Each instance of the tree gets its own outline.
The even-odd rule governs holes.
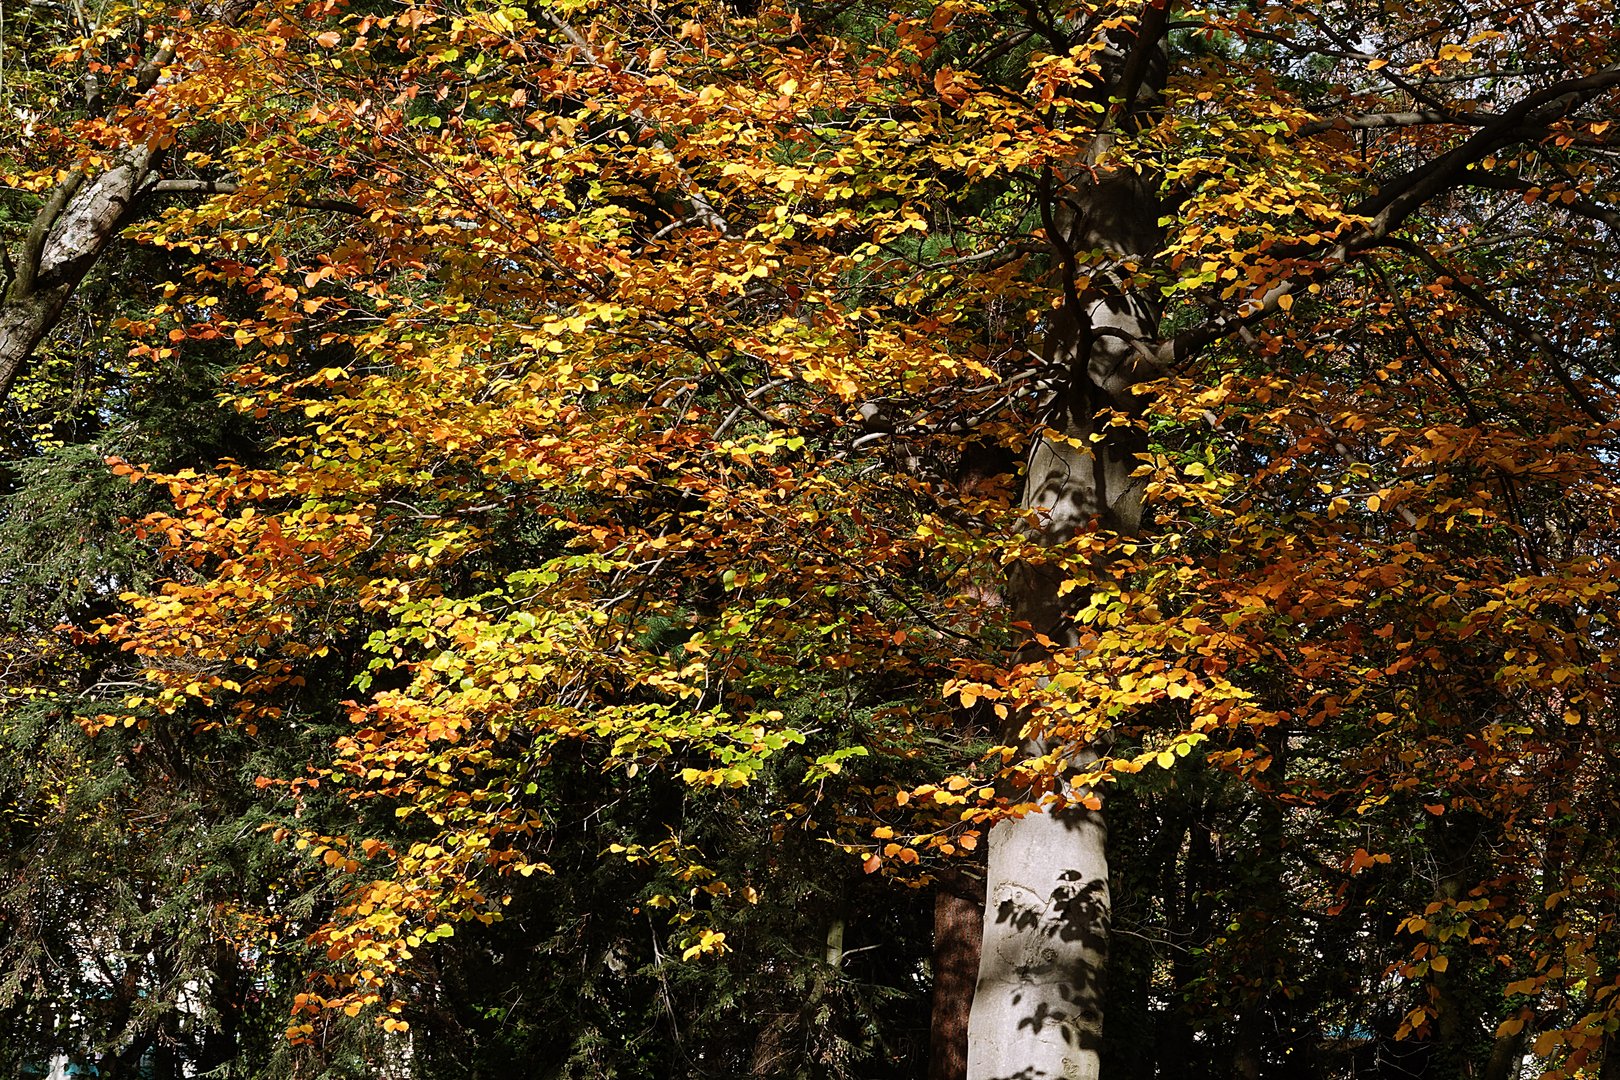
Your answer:
[[[230,135],[241,133],[241,97],[256,90],[241,80],[253,70],[236,65],[232,56],[241,40],[236,28],[249,5],[231,2],[189,6],[139,5],[91,14],[82,4],[31,3],[0,46],[11,55],[11,84],[1,88],[20,126],[18,139],[0,159],[7,191],[4,221],[16,224],[19,241],[4,252],[4,287],[0,294],[0,404],[6,401],[27,365],[120,233],[164,195],[237,191],[231,178],[201,181],[191,176],[164,176],[176,158],[186,173],[202,163],[231,159]],[[293,193],[291,205],[350,213],[352,205]]]
[[[791,938],[822,942],[841,971],[847,887],[787,837],[826,838],[896,888],[958,873],[987,849],[985,940],[969,1033],[968,1077],[1187,1075],[1198,1053],[1222,1076],[1279,1075],[1297,1054],[1346,1075],[1365,1054],[1421,1075],[1514,1075],[1526,1053],[1561,1075],[1599,1075],[1614,1016],[1613,680],[1613,134],[1620,76],[1608,7],[1192,8],[1137,2],[1059,7],[953,1],[895,6],[596,5],[254,9],[227,53],[175,53],[200,114],[256,94],[227,156],[198,163],[205,202],[172,209],[140,235],[214,257],[135,329],[157,353],[215,340],[238,347],[232,403],[288,432],[266,461],[181,471],[116,460],[117,473],[165,485],[175,504],[141,526],[175,571],[101,629],[142,663],[149,690],[81,708],[90,726],[229,725],[252,738],[286,725],[314,675],[353,682],[331,757],[265,788],[349,794],[352,817],[284,822],[284,835],[327,866],[337,906],[316,937],[332,965],[299,1001],[292,1037],[372,1008],[390,1034],[427,1021],[431,945],[525,905],[571,822],[597,822],[597,847],[643,876],[624,901],[660,915],[652,947],[720,967],[774,885],[814,878]],[[1178,1056],[1126,1064],[1106,1014],[1169,1030]],[[748,1069],[770,1069],[801,1022],[785,1007],[754,1038]],[[303,198],[310,177],[349,213],[316,224],[263,211]],[[1184,952],[1107,949],[1114,907]],[[833,1070],[884,1039],[850,1025],[814,1067]],[[851,1000],[848,986],[801,968],[807,1001]],[[1108,849],[1103,807],[1143,836]]]

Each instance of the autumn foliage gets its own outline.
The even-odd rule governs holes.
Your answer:
[[[152,582],[107,581],[104,608],[18,627],[4,710],[49,700],[89,738],[202,748],[292,745],[247,793],[311,899],[219,898],[219,940],[242,956],[301,943],[277,1035],[316,1058],[352,1017],[386,1034],[372,1060],[401,1061],[407,1033],[442,1023],[446,949],[475,947],[539,893],[616,875],[579,908],[633,921],[669,1015],[749,969],[799,896],[836,895],[802,952],[858,926],[862,903],[902,907],[940,884],[976,878],[995,822],[1084,805],[1111,821],[1114,910],[1106,1073],[1174,1077],[1207,1051],[1228,1075],[1343,1075],[1375,1048],[1420,1075],[1612,1077],[1620,1023],[1619,382],[1615,362],[1620,72],[1612,6],[1289,5],[996,3],[264,3],[130,11],[63,45],[53,63],[118,85],[163,47],[163,77],[110,112],[57,117],[3,162],[13,189],[48,193],[70,167],[95,175],[138,144],[161,152],[163,178],[122,241],[183,262],[110,329],[137,374],[223,356],[215,403],[251,434],[201,456],[101,455],[130,498],[158,501],[116,525],[152,560]],[[1039,439],[1134,453],[1140,529],[1102,517],[1054,543],[1020,493],[1024,463]],[[1161,336],[1128,342],[1147,372],[1131,408],[1094,409],[1066,355],[1079,311],[1150,303]],[[917,1066],[880,1033],[790,1067],[785,1007],[726,1066],[755,1075],[912,1075]],[[1141,258],[1089,239],[1086,191],[1128,174],[1155,194]],[[1029,624],[1014,596],[1027,580],[1055,581],[1069,637]],[[63,651],[119,678],[52,684]],[[1132,110],[1154,63],[1166,68],[1150,108]],[[1128,1033],[1160,1040],[1157,1064],[1125,1046]]]

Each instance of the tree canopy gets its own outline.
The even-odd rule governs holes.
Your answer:
[[[65,4],[40,0],[0,20],[5,289],[0,294],[0,1013],[7,1070],[41,1076],[56,1061],[109,1076],[1016,1077],[1620,1077],[1620,608],[1620,24],[1612,4],[966,0],[596,0]]]

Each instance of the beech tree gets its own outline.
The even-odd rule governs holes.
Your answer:
[[[74,638],[91,655],[132,657],[139,689],[68,697],[91,739],[151,729],[269,740],[295,729],[314,683],[347,685],[316,708],[348,726],[297,772],[259,780],[285,812],[273,836],[317,861],[332,908],[309,939],[325,959],[295,999],[286,1037],[312,1047],[347,1020],[371,1016],[396,1045],[434,1016],[435,955],[523,910],[548,877],[580,877],[576,833],[635,881],[617,899],[652,925],[649,970],[792,972],[805,1009],[774,1008],[744,1052],[710,1044],[734,1072],[854,1075],[858,1053],[901,1067],[846,963],[862,897],[945,889],[934,958],[933,1076],[1478,1075],[1610,1076],[1620,1022],[1614,792],[1615,144],[1620,75],[1613,5],[1174,5],[1169,3],[625,4],[262,4],[224,17],[163,13],[174,37],[127,74],[145,105],[59,125],[81,177],[35,161],[12,180],[43,195],[15,274],[14,372],[150,180],[162,147],[192,134],[183,202],[127,230],[132,240],[197,257],[188,280],[124,323],[135,360],[183,364],[194,349],[230,351],[228,405],[277,439],[262,457],[187,468],[109,455],[110,470],[173,502],[133,527],[168,575]],[[811,943],[816,968],[740,944],[753,933]],[[983,883],[983,934],[972,944],[951,923]],[[302,800],[336,791],[352,810],[306,818]],[[591,964],[632,954],[616,933]],[[806,1048],[823,1013],[837,1037]],[[666,980],[659,1013],[681,1029]]]

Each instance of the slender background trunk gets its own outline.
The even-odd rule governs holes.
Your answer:
[[[968,1026],[978,968],[984,904],[979,882],[958,875],[940,882],[936,893],[934,919],[933,993],[928,1080],[964,1080],[967,1074]]]

